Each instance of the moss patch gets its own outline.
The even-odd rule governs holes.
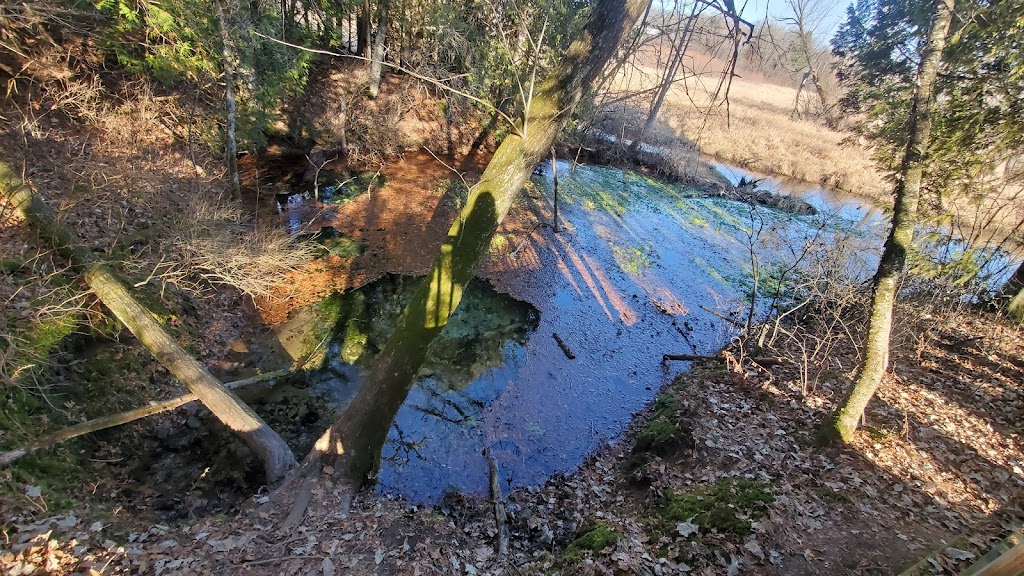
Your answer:
[[[572,544],[578,548],[594,551],[599,551],[615,543],[622,536],[619,532],[606,523],[598,523],[595,527],[578,538]]]
[[[635,451],[642,452],[651,452],[663,457],[669,456],[688,439],[692,442],[689,432],[684,430],[678,425],[663,418],[657,418],[646,425],[637,436]]]
[[[598,522],[594,527],[580,536],[568,546],[559,559],[558,564],[564,567],[571,567],[580,563],[588,552],[593,553],[599,552],[615,544],[622,535],[608,523]]]
[[[663,504],[654,510],[654,529],[662,535],[675,534],[678,523],[690,522],[698,526],[701,532],[712,531],[740,536],[745,536],[751,532],[753,522],[767,516],[768,506],[775,500],[765,483],[743,479],[725,479],[703,490],[685,493],[667,493]]]
[[[614,259],[621,269],[629,274],[638,275],[652,266],[652,256],[653,250],[651,246],[631,247],[621,247],[612,245],[612,250]]]
[[[340,236],[336,238],[326,239],[321,242],[327,254],[341,258],[352,258],[363,254],[363,247],[360,242],[351,238],[344,236]]]
[[[74,443],[70,443],[40,453],[28,455],[20,459],[8,469],[0,472],[0,498],[22,507],[29,508],[26,498],[26,486],[39,487],[41,496],[32,500],[45,502],[48,512],[52,513],[71,508],[75,505],[75,493],[91,478],[91,474],[81,466],[71,452]]]
[[[343,178],[341,174],[330,171],[321,171],[319,179],[321,185],[320,196],[323,203],[342,205],[367,192],[372,187],[379,190],[386,186],[386,177],[382,174],[367,171],[350,178]]]
[[[676,397],[676,393],[683,384],[677,379],[658,397],[653,406],[653,412],[651,420],[638,432],[635,445],[633,450],[634,454],[641,453],[652,453],[664,458],[672,456],[680,450],[694,445],[694,440],[691,429],[680,421],[687,416],[681,413],[682,409]]]
[[[318,257],[323,257],[330,255],[342,258],[350,258],[358,256],[362,254],[364,250],[363,245],[357,240],[338,232],[332,226],[324,226],[317,232],[300,237],[300,239],[317,243],[321,246]]]

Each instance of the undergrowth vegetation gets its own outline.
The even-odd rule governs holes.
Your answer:
[[[176,284],[202,290],[202,285],[190,280],[200,278],[212,284],[224,284],[232,286],[253,297],[271,298],[275,296],[274,288],[283,283],[290,274],[319,255],[316,245],[308,241],[300,241],[279,227],[261,223],[245,216],[241,210],[234,206],[198,201],[190,209],[191,218],[181,222],[180,229],[175,230],[171,243],[182,257],[173,259],[158,274],[165,282],[172,278],[182,280]]]

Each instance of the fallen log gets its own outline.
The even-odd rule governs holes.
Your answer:
[[[0,193],[26,220],[35,233],[48,242],[77,269],[82,271],[85,281],[100,300],[173,375],[180,381],[225,425],[244,441],[263,462],[268,483],[273,483],[282,478],[295,462],[294,455],[279,434],[181,347],[131,294],[125,286],[105,264],[97,261],[92,251],[84,247],[73,231],[58,220],[52,209],[4,163],[0,161]]]
[[[150,416],[172,410],[198,400],[195,394],[190,393],[116,414],[100,417],[76,424],[38,438],[23,446],[0,454],[0,466],[6,466],[28,454],[83,435],[118,426]],[[286,369],[266,373],[241,380],[225,383],[226,388],[233,389],[267,381],[290,374],[292,370]]]
[[[699,361],[722,362],[727,362],[727,358],[723,356],[694,355],[686,354],[663,354],[663,361]],[[764,367],[783,365],[788,363],[788,359],[781,357],[749,357],[747,359]]]

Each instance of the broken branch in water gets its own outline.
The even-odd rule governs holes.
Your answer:
[[[510,536],[508,525],[508,520],[502,492],[500,487],[499,474],[496,462],[491,453],[489,447],[485,451],[485,455],[488,461],[491,498],[492,498],[497,529],[497,536],[496,551],[499,560],[504,560],[508,553]]]
[[[568,346],[557,333],[553,333],[552,335],[556,342],[559,346],[565,355],[569,360],[575,359],[575,355],[571,351]]]
[[[733,318],[731,318],[721,313],[701,305],[700,308],[707,312],[740,328],[746,328],[746,326],[741,322]]]

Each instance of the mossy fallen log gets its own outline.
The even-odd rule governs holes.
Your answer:
[[[100,300],[176,378],[180,381],[226,426],[248,445],[263,463],[268,484],[283,478],[295,461],[294,455],[283,439],[252,410],[181,347],[131,294],[109,267],[98,261],[92,251],[82,245],[74,232],[60,221],[52,209],[4,163],[0,161],[0,193],[26,220],[30,228],[81,271],[86,282]]]

